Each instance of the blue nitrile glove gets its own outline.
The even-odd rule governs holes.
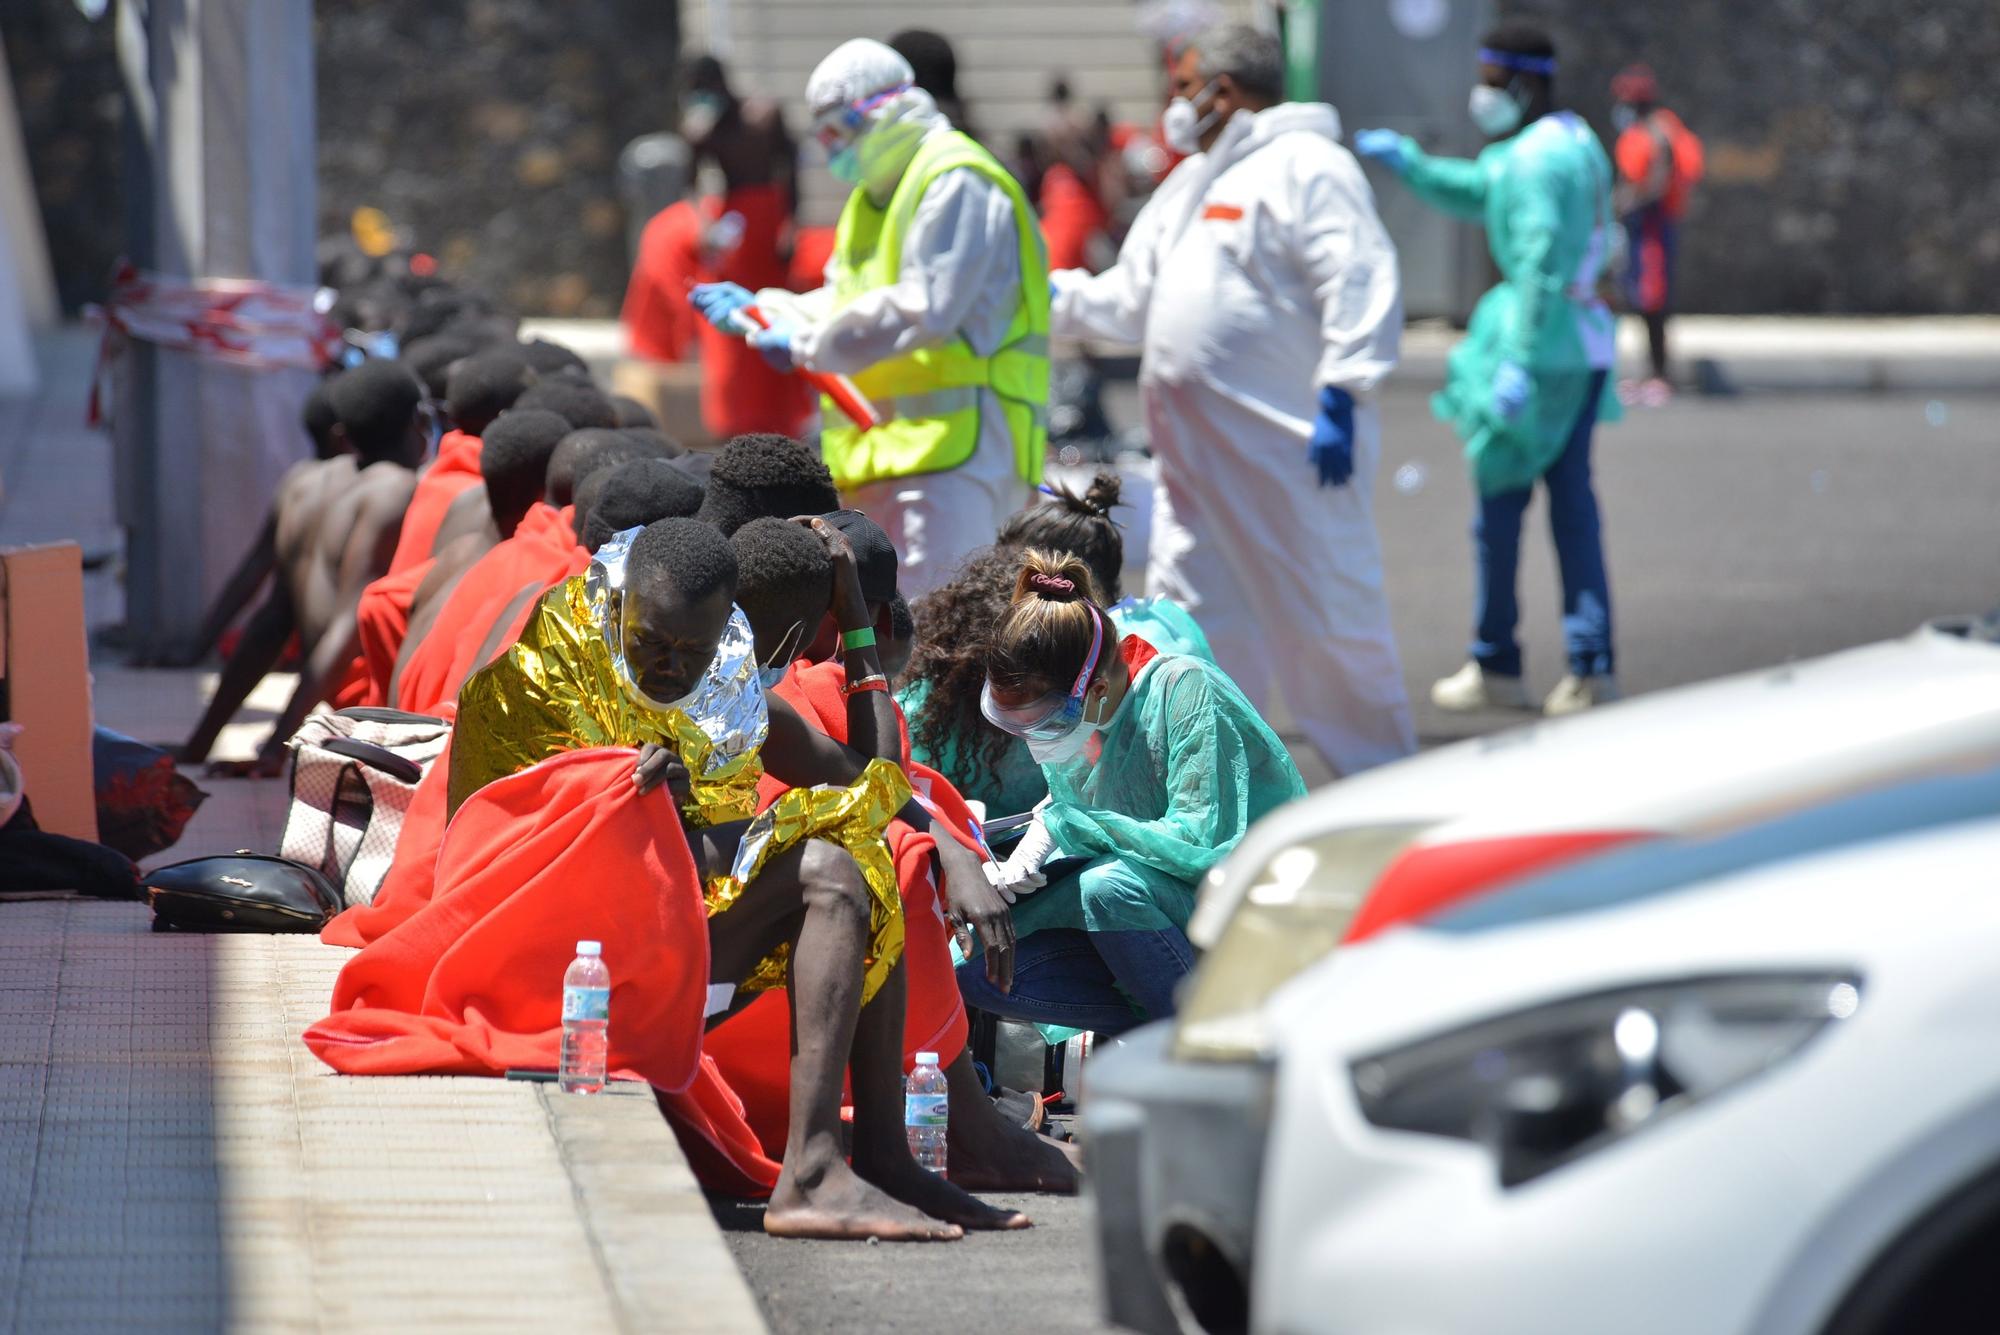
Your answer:
[[[1360,156],[1377,161],[1390,170],[1401,175],[1406,163],[1402,134],[1386,129],[1365,129],[1357,132],[1354,138],[1354,149]]]
[[[773,369],[781,373],[789,373],[796,367],[792,351],[792,332],[790,326],[778,325],[752,333],[749,339],[750,343]]]
[[[1333,386],[1325,386],[1319,392],[1319,411],[1313,426],[1308,449],[1309,458],[1316,467],[1321,487],[1338,487],[1347,484],[1353,472],[1353,398],[1346,390]]]
[[[1508,361],[1500,364],[1494,374],[1492,408],[1495,415],[1503,421],[1512,422],[1525,407],[1531,386],[1531,381],[1527,371],[1519,363]]]
[[[727,333],[737,332],[729,325],[729,316],[754,302],[754,294],[740,285],[728,281],[695,285],[690,291],[689,300],[698,312],[713,325]]]

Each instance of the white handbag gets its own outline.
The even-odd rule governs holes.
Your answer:
[[[389,868],[406,814],[422,776],[450,743],[450,725],[443,719],[396,710],[362,707],[310,715],[288,744],[293,754],[290,803],[281,846],[281,856],[319,870],[342,891],[348,907],[371,903]]]

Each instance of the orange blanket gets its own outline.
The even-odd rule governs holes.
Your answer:
[[[407,509],[389,573],[394,575],[434,556],[435,538],[450,506],[460,493],[481,480],[480,465],[481,438],[454,429],[442,437],[435,459],[419,479]]]
[[[398,682],[397,707],[419,713],[451,715],[463,679],[480,665],[475,660],[501,614],[524,587],[533,584],[545,589],[585,569],[589,554],[575,544],[574,535],[560,512],[538,501],[513,533],[474,563],[453,586],[429,632],[411,653]]]
[[[785,994],[772,992],[710,1032],[704,1048],[727,1092],[703,1091],[699,1081],[678,1130],[693,1159],[719,1154],[741,1177],[760,1182],[758,1157],[731,1153],[742,1139],[729,1108],[753,1131],[767,1161],[781,1155],[788,1127],[790,1020]],[[957,1056],[967,1039],[967,1019],[951,962],[944,905],[931,867],[935,836],[897,820],[887,834],[904,903],[907,1004],[904,1029],[906,1064],[920,1051],[935,1051],[946,1064]],[[838,662],[794,668],[775,690],[809,722],[843,742],[847,735],[844,668]],[[923,794],[928,777],[931,802],[948,815],[944,826],[973,848],[969,811],[955,790],[932,770],[909,763],[906,728],[903,759],[914,789]],[[785,786],[767,775],[760,788],[760,804],[768,805]],[[690,1144],[691,1132],[704,1144]]]
[[[579,938],[601,940],[612,980],[609,1068],[636,1074],[664,1090],[684,1090],[697,1075],[709,964],[706,916],[699,879],[671,798],[664,789],[641,795],[629,783],[634,751],[606,749],[566,753],[489,785],[464,803],[446,835],[437,894],[423,910],[347,962],[336,983],[331,1013],[304,1033],[307,1045],[328,1065],[347,1074],[501,1074],[513,1067],[553,1068],[559,1060],[561,979]]]
[[[412,603],[419,586],[435,565],[435,558],[427,558],[368,584],[357,606],[357,624],[361,643],[366,685],[361,704],[379,707],[388,704],[388,684],[409,628]]]

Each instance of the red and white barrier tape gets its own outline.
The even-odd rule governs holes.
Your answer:
[[[285,286],[249,279],[182,279],[141,271],[127,262],[115,274],[110,302],[86,312],[103,329],[86,418],[92,427],[102,423],[101,384],[104,375],[128,342],[134,339],[248,368],[296,368],[320,371],[338,362],[342,351],[341,329],[319,308],[319,289]]]

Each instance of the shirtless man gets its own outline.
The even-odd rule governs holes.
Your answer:
[[[205,714],[182,750],[184,763],[205,761],[217,736],[265,674],[273,668],[296,631],[303,657],[297,689],[255,761],[211,765],[211,774],[276,776],[285,770],[287,742],[312,708],[340,692],[355,664],[359,647],[355,611],[364,587],[389,569],[426,443],[422,384],[405,366],[378,360],[344,372],[326,390],[337,419],[330,433],[354,452],[296,465],[282,480],[271,516],[243,568],[257,577],[276,572],[271,593],[250,619]],[[210,621],[227,623],[227,589]]]

